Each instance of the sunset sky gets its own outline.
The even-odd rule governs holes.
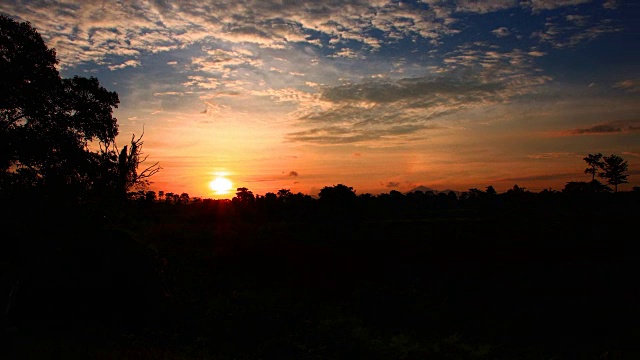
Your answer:
[[[96,76],[104,87],[119,94],[121,104],[115,112],[120,128],[119,147],[144,131],[144,150],[149,164],[158,161],[163,169],[152,178],[151,190],[218,198],[207,185],[218,176],[226,176],[237,187],[245,187],[259,195],[285,188],[315,196],[322,187],[343,183],[361,193],[406,191],[420,185],[439,190],[494,187],[500,193],[516,185],[536,192],[549,187],[560,191],[568,181],[590,181],[583,158],[590,153],[617,154],[629,162],[629,183],[618,188],[625,191],[640,185],[640,3],[633,1],[544,0],[384,1],[335,0],[331,1],[170,1],[0,1],[0,11],[19,21],[29,21],[59,56],[61,76]]]

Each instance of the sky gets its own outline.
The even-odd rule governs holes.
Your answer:
[[[56,48],[61,76],[95,76],[106,89],[117,92],[121,101],[114,113],[121,131],[116,143],[121,147],[144,132],[143,152],[148,156],[147,165],[158,162],[162,170],[151,178],[150,189],[206,198],[231,197],[214,193],[207,184],[220,175],[258,195],[285,189],[315,196],[322,187],[344,184],[361,193],[379,194],[425,186],[437,190],[485,189],[489,184],[501,193],[517,185],[531,191],[561,190],[568,181],[590,181],[583,158],[589,154],[618,155],[629,162],[628,183],[618,186],[621,191],[640,185],[640,2],[604,0],[386,1],[334,0],[184,1],[158,0],[108,1],[0,0],[0,11],[16,20],[31,22],[50,48]]]

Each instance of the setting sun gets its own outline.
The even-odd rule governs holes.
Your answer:
[[[216,193],[214,194],[223,195],[228,194],[232,188],[232,182],[228,179],[224,177],[217,177],[217,178],[210,182],[209,185],[210,189],[214,191]]]

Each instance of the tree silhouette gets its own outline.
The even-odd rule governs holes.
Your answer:
[[[281,199],[282,201],[286,201],[293,195],[290,190],[291,189],[283,189],[285,188],[278,190],[277,195],[278,199]]]
[[[55,67],[57,62],[55,50],[47,48],[41,37],[29,23],[18,23],[0,13],[0,148],[0,165],[4,171],[18,163],[21,156],[20,145],[26,138],[26,130],[31,130],[41,121],[52,121],[51,109],[55,107],[57,102],[56,96],[60,91],[62,85],[59,74]]]
[[[588,154],[588,156],[582,159],[587,163],[589,167],[584,170],[585,175],[586,174],[591,174],[592,176],[592,181],[594,181],[599,168],[601,168],[602,164],[601,160],[603,155],[600,153],[596,153],[598,154]]]
[[[345,205],[350,205],[354,203],[357,198],[356,194],[353,188],[342,184],[340,184],[330,187],[329,186],[323,187],[319,193],[319,198],[322,203],[334,205],[338,206]]]
[[[335,224],[339,224],[353,220],[359,214],[355,211],[358,198],[353,188],[342,184],[324,187],[320,190],[318,202],[321,215],[326,219],[331,219]]]
[[[157,199],[156,192],[154,191],[147,191],[145,195],[145,200],[148,202],[155,202]]]
[[[596,180],[588,182],[567,182],[563,189],[562,188],[562,193],[578,194],[591,193],[600,193],[611,192],[612,189]]]
[[[233,198],[234,203],[249,204],[253,203],[255,201],[255,197],[252,191],[248,190],[248,188],[244,187],[240,187],[242,188],[237,188],[236,197]]]
[[[148,156],[142,157],[142,141],[143,133],[137,140],[133,134],[132,137],[130,147],[125,146],[120,153],[117,166],[118,172],[117,174],[118,182],[116,187],[118,192],[122,194],[133,188],[137,188],[144,189],[149,183],[148,178],[152,176],[161,170],[157,162],[150,166],[145,168],[140,173],[138,170],[139,166],[146,161]]]
[[[45,189],[44,194],[80,199],[89,195],[103,194],[108,199],[114,192],[119,196],[124,196],[135,185],[146,184],[144,180],[159,170],[157,163],[139,173],[136,168],[146,159],[141,158],[141,138],[132,140],[130,147],[118,152],[115,139],[118,134],[117,120],[112,116],[119,103],[118,95],[102,87],[96,78],[75,77],[63,80],[56,68],[57,61],[55,49],[48,49],[39,33],[27,22],[17,22],[0,13],[0,190],[4,193],[18,193],[26,190]]]
[[[610,156],[604,156],[601,165],[602,172],[599,173],[599,176],[605,179],[609,185],[613,185],[615,189],[615,192],[617,192],[619,184],[628,183],[627,179],[628,175],[626,173],[628,169],[628,165],[626,161],[619,156],[613,154]]]
[[[527,191],[525,187],[521,187],[516,184],[514,184],[514,185],[511,189],[507,190],[506,194],[522,194],[527,192]]]

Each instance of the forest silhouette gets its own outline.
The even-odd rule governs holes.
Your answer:
[[[342,183],[323,187],[318,194],[293,193],[287,188],[259,196],[241,186],[232,200],[205,199],[148,190],[149,178],[162,169],[156,164],[145,166],[141,135],[119,150],[115,143],[119,128],[111,112],[118,104],[117,94],[102,88],[96,78],[62,79],[56,69],[55,51],[47,48],[35,28],[2,15],[0,19],[0,115],[1,125],[0,224],[3,230],[0,255],[1,358],[245,359],[640,359],[640,250],[633,226],[640,217],[640,188],[622,192],[617,186],[627,183],[627,162],[617,155],[588,154],[585,158],[587,181],[570,181],[563,189],[534,192],[517,185],[501,194],[491,186],[457,193],[425,192],[362,194]]]

